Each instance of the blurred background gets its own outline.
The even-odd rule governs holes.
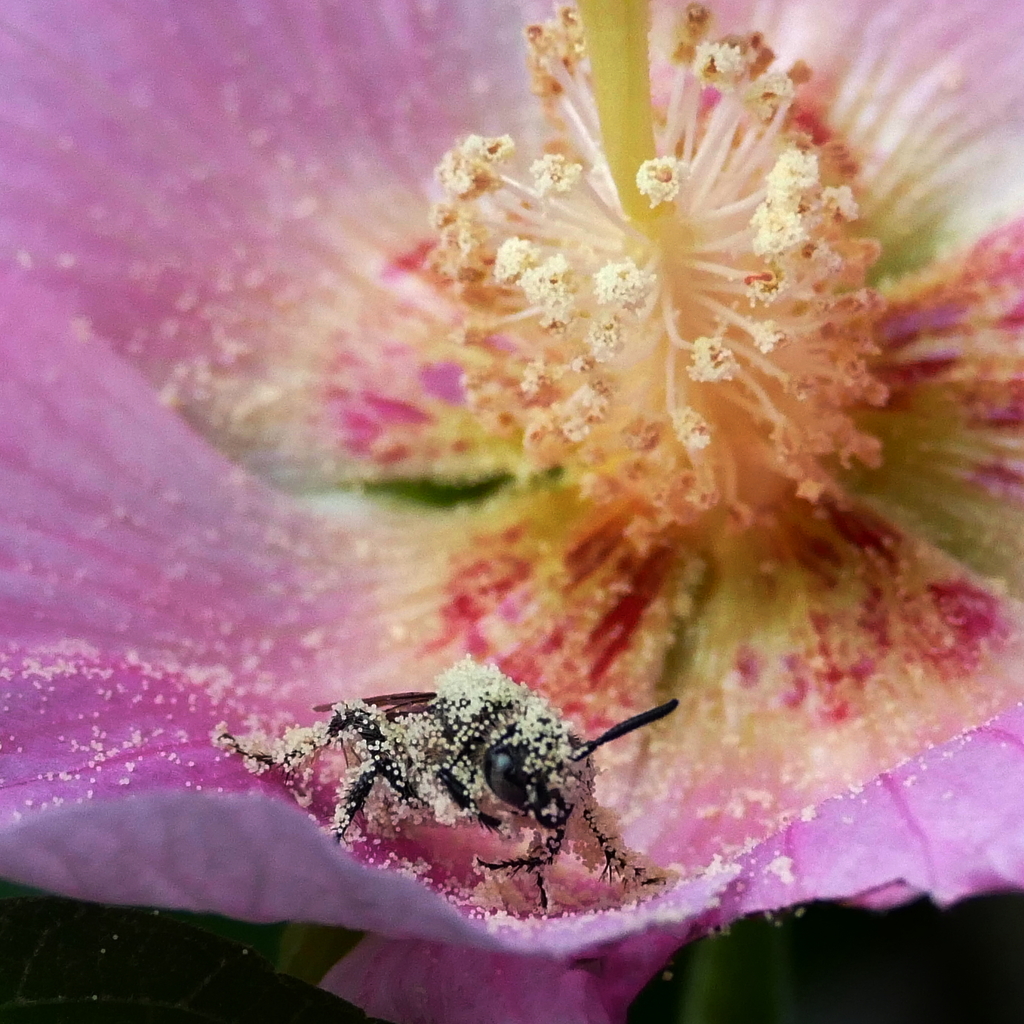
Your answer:
[[[977,897],[943,911],[924,900],[883,914],[830,904],[817,904],[796,910],[775,922],[752,918],[735,925],[727,936],[709,938],[681,951],[670,968],[671,980],[653,980],[634,1005],[628,1024],[776,1024],[1024,1024],[1024,893]]]

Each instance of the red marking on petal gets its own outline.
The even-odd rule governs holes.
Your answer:
[[[580,506],[563,493],[525,497],[516,501],[526,509],[513,519],[497,507],[486,515],[490,530],[471,529],[468,536],[452,537],[460,549],[451,561],[442,603],[424,624],[420,654],[456,658],[466,653],[492,662],[515,680],[541,692],[573,719],[585,733],[599,731],[648,705],[650,680],[661,671],[665,645],[670,641],[664,586],[676,563],[675,549],[666,541],[641,553],[623,536],[617,518]]]
[[[879,325],[878,336],[879,340],[887,351],[897,351],[909,345],[923,335],[932,336],[946,332],[960,324],[965,316],[966,308],[962,303],[947,303],[938,305],[914,306],[908,309],[896,306]]]
[[[928,589],[941,620],[949,630],[955,643],[933,649],[930,653],[932,661],[947,666],[951,664],[961,672],[975,671],[981,662],[985,648],[992,641],[1006,641],[1010,634],[1010,627],[995,596],[964,580],[951,580],[929,584]]]
[[[1014,428],[1024,423],[1024,379],[1011,379],[993,384],[986,388],[981,386],[975,388],[965,396],[965,404],[968,409],[968,422],[973,426],[983,426],[995,428],[1009,427]]]
[[[1016,330],[1024,326],[1024,300],[1021,300],[1001,317],[996,322],[995,326],[1000,328]]]
[[[344,443],[352,454],[370,456],[376,461],[384,463],[395,462],[407,457],[410,451],[408,443],[397,439],[384,447],[378,447],[378,442],[396,427],[419,427],[432,421],[432,416],[409,403],[366,392],[355,395],[343,388],[332,389],[329,399],[336,408],[336,422]]]
[[[781,698],[783,705],[790,709],[794,709],[802,705],[806,699],[810,688],[809,672],[806,663],[803,658],[798,655],[791,654],[785,656],[782,660],[783,667],[790,677],[789,686],[784,690]]]
[[[839,701],[834,704],[827,706],[823,711],[821,717],[824,722],[828,724],[838,724],[848,719],[851,713],[851,707],[848,701]]]
[[[465,405],[465,393],[462,382],[464,370],[460,364],[449,361],[426,364],[419,372],[419,378],[426,394],[452,405]]]
[[[461,638],[466,652],[480,656],[490,653],[489,645],[481,632],[481,620],[497,611],[516,589],[530,578],[532,571],[531,562],[509,554],[496,553],[491,557],[479,559],[456,569],[456,574],[448,586],[448,599],[439,611],[442,624],[440,635],[426,646],[425,653],[435,653]]]
[[[933,379],[947,372],[960,361],[960,357],[954,354],[950,355],[943,354],[903,363],[892,363],[880,365],[875,372],[876,377],[892,391],[911,388]]]
[[[629,555],[620,566],[619,576],[629,581],[628,589],[591,632],[588,645],[595,653],[589,674],[592,681],[597,684],[616,660],[628,647],[644,613],[658,594],[673,562],[670,548],[657,548],[633,567],[629,565]]]
[[[969,272],[989,283],[1003,284],[1018,281],[1024,277],[1024,223],[1017,221],[983,239],[973,250],[967,264]]]
[[[353,409],[345,409],[339,415],[339,425],[344,436],[344,441],[349,450],[357,454],[368,454],[373,443],[381,434],[381,425],[363,412]]]
[[[1024,471],[1001,462],[991,462],[977,468],[970,476],[971,482],[998,497],[1019,500],[1024,499]]]
[[[615,518],[602,524],[569,549],[565,556],[564,561],[569,577],[569,585],[570,589],[578,585],[609,560],[622,544],[623,521]]]
[[[834,130],[827,123],[825,113],[822,108],[798,102],[794,107],[792,115],[792,123],[794,128],[807,134],[816,146],[822,146],[834,137]]]
[[[425,239],[409,250],[393,258],[385,267],[382,276],[386,282],[402,275],[421,272],[425,267],[430,256],[437,244],[435,239]]]
[[[423,424],[431,421],[432,417],[421,409],[407,402],[402,401],[370,393],[364,392],[361,398],[367,408],[377,415],[381,422],[387,425],[402,424]]]
[[[895,550],[900,536],[889,526],[880,519],[860,510],[844,510],[832,503],[823,503],[823,507],[831,523],[842,538],[861,551],[871,551],[890,563],[895,561]]]
[[[877,660],[868,656],[864,656],[848,668],[848,672],[850,676],[857,684],[862,685],[868,681],[877,671]]]
[[[869,636],[879,653],[886,653],[893,645],[889,607],[886,602],[886,596],[878,585],[869,587],[868,593],[861,604],[861,611],[856,624]]]
[[[742,644],[737,650],[736,654],[735,667],[740,679],[740,684],[745,688],[751,688],[757,685],[760,679],[763,666],[762,660],[752,648]]]
[[[395,465],[411,457],[412,449],[408,444],[393,442],[385,445],[374,445],[372,451],[374,461],[382,465]]]
[[[834,586],[838,580],[838,569],[843,563],[843,556],[835,544],[824,538],[813,535],[801,538],[792,551],[792,555],[801,566],[811,572],[828,586]]]

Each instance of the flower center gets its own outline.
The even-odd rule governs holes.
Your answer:
[[[433,264],[453,285],[465,310],[466,388],[472,408],[489,429],[519,441],[537,471],[560,466],[594,501],[629,504],[660,527],[685,524],[720,504],[745,523],[788,491],[813,503],[834,490],[833,469],[854,459],[877,465],[880,445],[857,429],[850,409],[886,401],[886,389],[867,370],[881,301],[863,282],[880,249],[850,227],[858,218],[856,163],[837,140],[818,146],[800,127],[796,94],[810,74],[802,63],[782,72],[759,34],[712,39],[709,11],[693,4],[680,13],[672,51],[651,63],[653,88],[647,87],[646,38],[643,34],[643,99],[634,118],[629,109],[636,83],[601,89],[608,41],[598,30],[585,34],[575,8],[561,8],[552,21],[527,28],[530,69],[551,133],[539,152],[523,155],[513,138],[469,136],[444,156],[437,173],[447,198],[433,212],[439,239]],[[639,134],[607,145],[614,131]]]

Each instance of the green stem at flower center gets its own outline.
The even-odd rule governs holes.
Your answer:
[[[647,0],[577,0],[592,71],[593,89],[600,120],[604,149],[624,212],[642,230],[652,234],[657,215],[636,185],[636,172],[643,162],[655,156],[648,51],[649,13]]]

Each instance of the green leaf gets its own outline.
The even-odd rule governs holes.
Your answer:
[[[686,979],[685,997],[679,1018],[680,1024],[787,1024],[793,1017],[788,928],[761,918],[749,918],[733,924],[728,932],[702,940],[694,949]]]
[[[366,1024],[371,1021],[362,1011],[295,978],[275,972],[270,963],[249,948],[153,911],[88,904],[51,897],[29,897],[0,901],[0,1023],[5,1024],[289,1024]]]
[[[293,923],[287,926],[282,935],[277,957],[277,966],[280,971],[314,984],[318,983],[334,965],[355,947],[363,937],[363,933],[339,928],[313,924]]]
[[[458,484],[440,482],[423,479],[390,481],[363,485],[362,489],[366,494],[391,498],[402,502],[437,508],[447,508],[459,505],[480,503],[511,482],[512,477],[501,475],[472,483]]]

